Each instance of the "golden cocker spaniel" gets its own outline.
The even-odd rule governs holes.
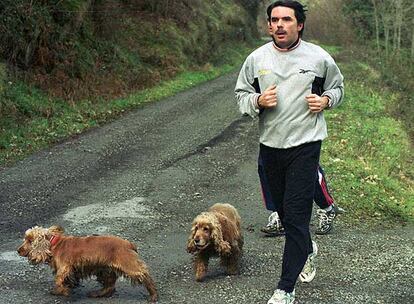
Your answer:
[[[55,274],[55,287],[52,294],[69,296],[71,288],[78,286],[79,280],[95,275],[98,282],[103,285],[103,289],[89,293],[89,297],[110,297],[115,291],[115,283],[118,277],[122,276],[130,279],[132,284],[143,284],[149,292],[151,304],[157,302],[157,291],[146,264],[139,258],[136,247],[133,243],[115,236],[92,236],[80,237],[65,235],[62,227],[56,226],[45,228],[36,226],[26,231],[23,244],[17,250],[19,255],[27,258],[32,264],[49,263]]]
[[[220,204],[218,203],[210,207],[208,211],[200,213],[193,221],[191,231],[187,244],[187,252],[194,254],[194,268],[197,281],[202,281],[206,275],[209,258],[213,256],[219,256],[221,260],[221,264],[227,269],[228,274],[237,274],[239,271],[239,265],[242,252],[243,240],[241,229],[241,219],[236,209],[231,204]]]

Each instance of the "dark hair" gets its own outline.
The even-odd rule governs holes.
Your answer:
[[[305,24],[306,16],[305,12],[307,11],[306,7],[299,2],[298,1],[288,0],[281,0],[275,2],[268,6],[267,11],[268,21],[270,24],[271,18],[271,13],[273,9],[274,8],[280,6],[287,7],[293,9],[297,20],[298,24],[303,24],[303,26],[300,32],[299,33],[300,36],[302,36],[304,29]]]

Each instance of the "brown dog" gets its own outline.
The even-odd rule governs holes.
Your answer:
[[[187,252],[195,254],[194,263],[194,268],[197,282],[204,279],[207,269],[209,258],[213,256],[220,256],[222,265],[225,266],[229,274],[237,274],[239,271],[239,263],[242,251],[243,241],[241,230],[241,219],[236,209],[231,204],[216,204],[209,208],[208,212],[203,212],[195,218],[192,224],[191,232],[187,244]]]
[[[89,293],[89,297],[109,297],[115,292],[115,283],[118,277],[123,276],[129,278],[133,284],[143,284],[149,292],[151,303],[157,302],[157,291],[146,264],[138,258],[137,248],[133,243],[115,236],[95,236],[79,237],[64,235],[63,227],[55,226],[44,228],[37,226],[26,231],[23,244],[17,250],[19,255],[25,257],[34,264],[49,263],[55,274],[55,287],[52,294],[68,296],[71,289],[77,285],[80,280],[96,274],[97,280],[104,286],[101,290]]]

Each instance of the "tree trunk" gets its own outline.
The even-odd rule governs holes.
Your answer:
[[[411,41],[411,58],[414,62],[414,17],[412,20],[412,25],[411,30],[412,34]]]
[[[377,4],[376,1],[378,0],[371,0],[372,3],[374,8],[375,27],[375,34],[376,40],[377,52],[380,53],[380,45],[379,28],[379,20]]]
[[[400,51],[401,45],[401,33],[403,22],[403,16],[404,12],[402,2],[402,0],[395,0],[395,25],[396,29],[395,36],[395,47],[394,45],[395,50]]]
[[[390,29],[388,23],[388,17],[384,10],[382,10],[381,15],[382,22],[383,26],[384,36],[385,54],[386,59],[388,60],[389,54],[389,49]]]

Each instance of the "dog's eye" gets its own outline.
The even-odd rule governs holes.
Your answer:
[[[203,230],[204,232],[208,232],[209,230],[209,228],[208,227],[204,227]]]

